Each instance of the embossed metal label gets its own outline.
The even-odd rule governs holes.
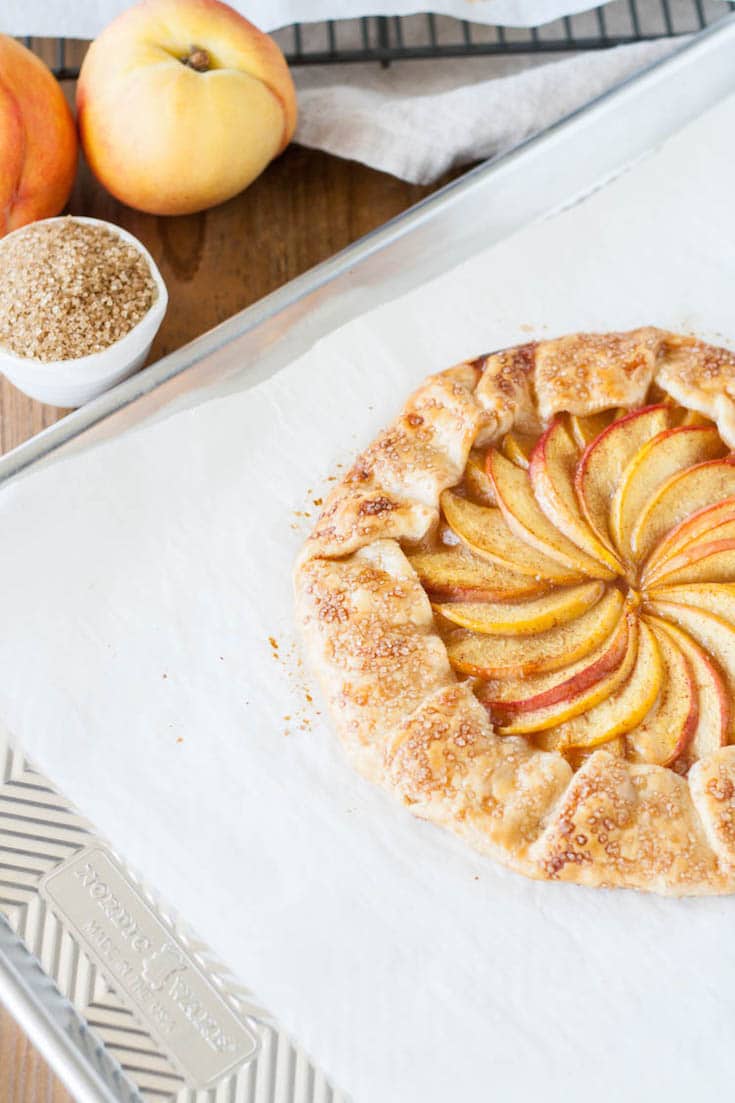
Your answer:
[[[45,877],[40,886],[41,894],[70,927],[121,997],[125,998],[174,1064],[179,1067],[191,1089],[209,1088],[233,1069],[254,1057],[259,1045],[254,1033],[229,1005],[172,931],[166,927],[116,860],[103,847],[96,845],[77,853]]]

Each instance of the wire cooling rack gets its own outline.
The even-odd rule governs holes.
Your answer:
[[[735,0],[612,0],[583,13],[530,29],[494,27],[431,14],[396,17],[387,16],[294,25],[278,30],[274,35],[291,65],[328,64],[343,62],[376,62],[386,65],[399,60],[520,54],[556,53],[604,48],[691,33],[704,28],[735,9]],[[61,39],[53,40],[27,39],[23,40],[45,57],[61,80],[75,78],[86,44]]]

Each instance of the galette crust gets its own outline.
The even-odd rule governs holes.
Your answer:
[[[561,410],[584,416],[612,406],[641,406],[652,383],[680,404],[714,419],[725,444],[735,449],[735,353],[648,326],[628,333],[582,334],[523,345],[465,362],[430,378],[410,397],[398,418],[366,449],[330,495],[296,565],[295,578],[297,614],[309,658],[319,676],[333,722],[354,765],[367,777],[395,791],[416,814],[454,831],[479,850],[529,876],[593,886],[630,887],[674,896],[735,892],[735,746],[725,747],[695,764],[685,779],[666,767],[634,764],[600,749],[574,774],[561,754],[539,750],[523,737],[498,736],[469,682],[458,682],[435,626],[430,603],[401,546],[420,542],[439,524],[439,495],[461,479],[471,447],[491,445],[513,427],[538,432]]]

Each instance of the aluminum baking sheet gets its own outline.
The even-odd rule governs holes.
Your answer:
[[[0,479],[7,480],[61,455],[217,393],[243,389],[278,370],[338,326],[491,245],[528,222],[571,203],[607,181],[735,88],[735,23],[707,33],[671,58],[508,156],[472,174],[413,211],[62,422],[0,461]],[[111,1007],[103,968],[99,978],[104,999],[92,992],[92,1003],[105,1004],[106,1016],[92,1031],[108,1040],[107,1054],[100,1054],[71,1011],[89,1007],[90,978],[78,984],[78,955],[84,952],[69,927],[57,943],[47,932],[44,909],[62,899],[45,872],[25,885],[26,896],[13,924],[50,973],[66,985],[67,1004],[40,977],[18,969],[19,945],[0,929],[0,947],[4,947],[0,988],[31,1033],[81,1098],[125,1098],[136,1080],[148,1095],[189,1094],[186,1069],[161,1070],[155,1044],[143,1061],[119,1040],[121,1017],[135,1012],[118,991],[119,1006]],[[238,1074],[222,1080],[223,1091],[241,1099],[304,1100],[335,1098],[333,1090],[292,1043],[281,1043],[279,1030],[243,995],[244,1020],[262,1032],[261,1053]],[[74,858],[58,841],[69,842],[69,831],[80,833],[78,849],[96,846],[95,836],[10,747],[4,755],[4,784],[0,799],[18,800],[19,788],[23,794],[24,844],[36,854],[54,848],[52,868]],[[186,935],[182,949],[188,953],[194,942]],[[171,1073],[182,1081],[162,1084]]]

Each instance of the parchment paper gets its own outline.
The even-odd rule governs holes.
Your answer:
[[[262,998],[358,1103],[725,1098],[735,1067],[732,1037],[735,982],[735,899],[670,900],[528,882],[471,853],[449,836],[414,819],[390,796],[362,782],[347,766],[292,651],[290,567],[329,475],[370,440],[424,375],[461,358],[526,339],[584,328],[623,328],[651,322],[735,344],[735,166],[733,97],[583,204],[538,224],[325,339],[298,361],[250,391],[219,398],[30,475],[0,492],[0,670],[0,712],[40,765]]]

